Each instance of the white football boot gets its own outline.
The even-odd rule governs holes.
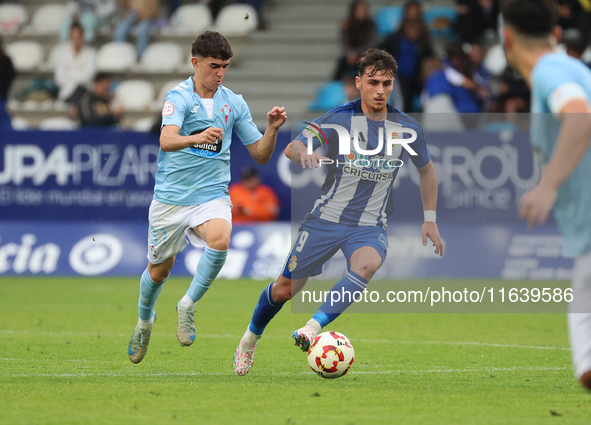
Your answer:
[[[196,332],[195,331],[195,323],[194,318],[195,310],[191,308],[184,307],[178,302],[176,309],[178,314],[177,325],[177,339],[182,346],[188,346],[192,345],[195,339]]]
[[[147,352],[153,326],[156,319],[156,314],[156,312],[148,322],[139,321],[134,330],[128,348],[128,354],[131,362],[138,364],[137,363],[141,362]]]
[[[247,330],[243,336],[235,352],[233,360],[234,366],[234,371],[240,376],[246,375],[254,364],[254,355],[259,341],[262,335],[254,335],[247,327]]]
[[[295,341],[295,345],[299,347],[303,352],[307,352],[310,346],[322,328],[316,320],[312,319],[307,322],[305,326],[293,332],[292,337]]]

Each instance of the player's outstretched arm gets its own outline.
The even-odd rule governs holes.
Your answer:
[[[177,125],[167,125],[162,128],[160,139],[160,147],[163,152],[172,152],[181,150],[185,148],[206,143],[213,144],[221,142],[223,135],[222,129],[218,128],[210,127],[198,134],[187,136],[183,136],[179,135],[180,129]]]
[[[591,137],[591,105],[584,99],[575,99],[566,104],[560,113],[561,125],[560,130],[555,148],[544,172],[538,183],[523,196],[519,210],[519,215],[527,221],[528,226],[531,230],[537,224],[544,224],[558,196],[558,190],[577,167],[589,148]]]
[[[435,247],[435,253],[442,256],[444,251],[444,246],[439,233],[438,227],[435,221],[435,212],[437,207],[438,183],[436,172],[432,161],[423,167],[418,168],[419,174],[419,184],[423,206],[425,212],[425,220],[421,230],[423,246],[427,244],[427,239],[430,239]]]
[[[307,167],[310,169],[318,167],[320,160],[329,160],[329,159],[315,152],[308,155],[307,148],[302,141],[296,139],[291,142],[285,149],[285,154],[292,162],[297,163],[301,163],[303,169]]]
[[[274,106],[267,114],[268,125],[263,137],[258,141],[247,146],[247,148],[252,158],[258,163],[264,165],[268,163],[273,153],[276,144],[279,128],[283,125],[287,118],[286,112],[284,107]]]

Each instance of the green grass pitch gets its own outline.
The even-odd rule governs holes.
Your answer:
[[[146,359],[136,366],[127,359],[127,345],[137,319],[138,278],[49,278],[1,277],[0,290],[0,424],[324,424],[590,424],[591,395],[578,386],[572,375],[565,314],[344,314],[328,328],[347,334],[356,349],[356,361],[348,375],[338,380],[323,380],[310,371],[304,354],[293,346],[290,334],[308,320],[308,315],[292,314],[288,306],[272,321],[259,345],[254,366],[248,376],[238,377],[232,371],[232,354],[249,321],[252,309],[267,281],[217,281],[197,307],[197,339],[193,347],[183,348],[176,342],[176,304],[190,281],[186,278],[171,278],[165,285],[157,305],[158,317]]]

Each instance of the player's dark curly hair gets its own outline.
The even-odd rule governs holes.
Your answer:
[[[205,58],[210,57],[216,59],[227,60],[231,58],[233,54],[230,44],[224,36],[218,32],[212,31],[204,31],[195,38],[192,44],[191,52],[193,57],[199,56]]]
[[[501,5],[502,16],[505,23],[511,25],[518,32],[531,37],[541,37],[549,35],[556,24],[558,19],[558,3],[554,0],[504,0]]]
[[[368,76],[370,77],[374,76],[376,72],[385,72],[392,77],[396,75],[398,68],[397,62],[392,55],[385,51],[372,48],[369,49],[361,55],[357,63],[358,74],[361,78],[369,69]]]

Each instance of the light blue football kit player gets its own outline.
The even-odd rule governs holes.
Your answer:
[[[388,156],[385,143],[379,148],[379,133],[386,137],[384,132],[401,133],[392,138],[411,137],[405,130],[413,130],[417,137],[411,146],[416,155],[410,157],[419,172],[425,220],[422,229],[423,244],[427,244],[427,238],[432,240],[438,254],[443,255],[443,247],[435,221],[435,212],[437,200],[437,177],[427,149],[422,127],[408,115],[389,107],[386,102],[392,91],[397,66],[393,57],[386,52],[371,48],[361,56],[358,66],[360,76],[356,77],[356,85],[360,90],[361,98],[338,107],[316,120],[286,148],[286,155],[293,161],[311,169],[321,163],[327,166],[327,175],[320,196],[303,222],[279,279],[264,289],[254,310],[251,321],[235,352],[234,369],[238,375],[245,375],[253,365],[256,347],[266,326],[288,300],[304,286],[308,277],[320,274],[324,263],[339,250],[346,256],[348,266],[346,275],[334,285],[331,291],[347,291],[352,294],[362,292],[385,259],[387,251],[386,223],[393,210],[393,184],[406,152],[399,143]],[[306,325],[291,335],[304,352],[322,328],[337,318],[352,302],[352,298],[343,297],[342,301],[331,305],[330,301],[324,303]],[[346,156],[339,153],[339,137],[337,129],[320,128],[324,124],[342,126],[352,138],[357,133],[359,152],[354,149],[355,144],[350,139],[351,153]],[[314,141],[312,134],[322,132],[328,143],[328,159],[315,152],[307,153],[308,136]],[[361,155],[374,150],[369,158]],[[321,143],[315,140],[313,150]]]
[[[140,280],[140,294],[138,306],[139,319],[128,347],[128,355],[132,362],[139,363],[145,356],[156,316],[154,307],[163,285],[170,273],[176,257],[189,243],[186,238],[196,247],[204,247],[195,275],[186,293],[177,304],[177,339],[182,346],[191,346],[196,336],[194,319],[195,305],[209,288],[224,264],[231,235],[231,205],[228,188],[230,180],[230,146],[234,130],[255,161],[264,165],[270,159],[276,142],[278,129],[286,120],[285,108],[275,107],[267,114],[268,126],[263,136],[253,122],[248,107],[243,98],[221,85],[232,53],[228,41],[219,33],[207,31],[196,37],[192,47],[192,63],[195,69],[195,75],[182,82],[167,94],[162,113],[162,127],[154,196],[149,212],[148,265]]]
[[[530,228],[545,222],[552,209],[563,238],[563,256],[575,259],[572,281],[573,299],[569,304],[568,322],[575,375],[586,388],[591,389],[591,152],[589,148],[591,139],[591,72],[580,60],[572,58],[557,50],[557,41],[560,37],[560,28],[555,26],[557,5],[553,0],[509,0],[503,6],[504,26],[502,30],[504,48],[510,65],[518,71],[531,88],[532,100],[531,143],[537,154],[543,171],[539,182],[522,198],[519,213],[527,222]],[[540,14],[535,16],[524,15],[524,10]]]

